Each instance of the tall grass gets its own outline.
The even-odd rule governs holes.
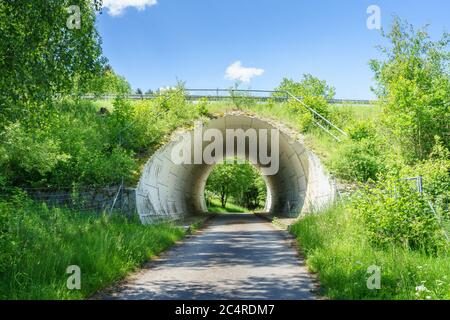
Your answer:
[[[341,207],[337,207],[321,214],[306,217],[295,224],[291,230],[298,240],[307,258],[307,263],[312,272],[317,273],[325,295],[333,299],[450,299],[450,257],[447,253],[437,256],[429,255],[402,247],[396,246],[380,249],[371,245],[365,235],[362,226],[351,214]],[[367,286],[367,280],[370,275],[367,271],[370,266],[381,266],[381,290],[370,290]]]
[[[50,208],[20,197],[20,201],[0,201],[0,246],[2,250],[0,257],[0,299],[80,299],[88,297],[100,289],[118,280],[153,256],[168,248],[184,235],[183,229],[170,224],[143,226],[137,221],[131,221],[119,216],[108,217],[70,211],[64,209]],[[70,274],[66,274],[67,267],[73,265],[79,266],[81,270],[81,290],[67,290],[67,281]]]

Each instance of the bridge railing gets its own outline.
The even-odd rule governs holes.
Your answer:
[[[337,126],[313,108],[304,103],[300,97],[297,97],[288,91],[274,90],[256,90],[248,89],[250,90],[238,89],[185,89],[187,96],[193,100],[203,98],[224,99],[245,98],[253,99],[261,101],[271,100],[279,102],[284,102],[293,101],[301,106],[311,113],[314,124],[325,132],[338,142],[341,142],[343,138],[348,136],[346,132]],[[331,100],[336,103],[341,100]]]
[[[167,96],[168,99],[177,94],[184,93],[187,100],[196,101],[205,98],[211,101],[215,101],[249,99],[256,101],[265,102],[270,100],[277,102],[286,102],[293,101],[301,106],[311,113],[314,124],[337,141],[341,142],[343,138],[347,137],[347,133],[317,111],[303,102],[302,98],[294,95],[288,91],[274,90],[236,89],[206,89],[198,88],[190,89],[180,88],[182,89],[169,90],[150,95],[144,94],[134,94],[126,96],[126,98],[136,100],[155,99],[162,96]],[[86,99],[103,99],[107,100],[116,98],[114,95],[96,96],[88,96],[83,97]],[[341,104],[352,100],[329,100],[329,103]],[[370,101],[358,100],[358,104],[370,104]]]
[[[296,103],[297,103],[306,109],[311,113],[313,121],[316,126],[320,128],[332,137],[337,141],[341,142],[343,137],[348,137],[348,134],[343,130],[334,124],[328,119],[322,115],[314,109],[303,102],[300,98],[295,96],[286,90],[286,94]]]

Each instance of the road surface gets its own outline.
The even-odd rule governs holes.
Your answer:
[[[224,214],[211,219],[204,230],[166,252],[162,257],[149,263],[144,269],[128,278],[125,282],[110,292],[102,295],[102,299],[123,299],[127,300],[146,299],[153,300],[188,299],[202,300],[209,299],[226,300],[230,299],[287,300],[314,299],[314,284],[295,248],[290,246],[286,236],[269,222],[250,214]]]

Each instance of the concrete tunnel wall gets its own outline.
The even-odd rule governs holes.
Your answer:
[[[336,192],[335,186],[316,156],[305,148],[301,141],[295,138],[291,132],[260,118],[241,114],[231,114],[212,120],[202,126],[204,130],[211,128],[220,130],[225,137],[225,129],[241,129],[246,130],[250,128],[271,130],[280,129],[279,146],[279,170],[277,174],[269,176],[263,176],[267,185],[267,199],[265,211],[269,212],[282,217],[297,217],[301,214],[307,214],[325,207],[335,200]],[[173,148],[177,145],[186,131],[175,134],[172,140],[156,152],[147,163],[144,170],[136,191],[136,206],[142,222],[145,224],[161,218],[178,218],[191,214],[207,212],[204,191],[208,177],[215,165],[200,164],[178,165],[172,162],[171,157]],[[239,157],[249,156],[247,147],[244,154],[234,154]],[[191,139],[190,147],[193,153],[195,139]],[[193,138],[194,130],[188,132]],[[269,138],[269,151],[272,148]],[[257,168],[262,166],[255,164]]]

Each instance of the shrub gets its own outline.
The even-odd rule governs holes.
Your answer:
[[[321,80],[309,74],[305,74],[299,82],[293,81],[295,80],[285,78],[276,90],[284,91],[288,91],[294,95],[302,99],[303,103],[312,108],[324,117],[329,118],[330,116],[327,100],[332,99],[335,94],[335,89],[327,84],[326,81]],[[288,103],[288,107],[298,118],[299,126],[301,130],[305,132],[309,130],[314,126],[313,117],[310,111],[298,102],[292,100]]]
[[[368,237],[372,243],[380,246],[399,245],[416,250],[422,250],[427,253],[435,253],[446,249],[447,245],[440,222],[431,209],[427,198],[411,188],[407,183],[402,183],[396,180],[387,180],[381,182],[374,188],[367,187],[355,195],[352,202],[352,209],[362,221],[365,227]]]
[[[448,104],[450,100],[450,56],[448,52],[450,44],[450,34],[445,32],[439,41],[432,41],[425,27],[418,30],[397,18],[393,22],[392,30],[384,35],[390,46],[381,50],[386,59],[380,61],[372,60],[371,64],[378,86],[376,92],[380,100],[384,101],[383,112],[383,122],[387,128],[386,132],[390,137],[391,142],[397,144],[401,149],[402,156],[409,163],[427,158],[433,146],[433,137],[437,135],[443,137],[448,133],[448,120],[450,116]],[[450,140],[446,139],[442,141],[448,149]]]
[[[436,136],[436,142],[429,159],[419,162],[412,166],[406,166],[401,169],[400,176],[405,177],[412,177],[421,176],[423,181],[423,189],[426,194],[431,197],[431,200],[440,214],[449,220],[450,188],[450,153],[443,145],[440,139]]]
[[[374,128],[370,123],[364,122],[357,122],[348,129],[350,140],[345,141],[338,147],[337,151],[333,156],[331,160],[331,168],[336,176],[348,180],[353,181],[366,182],[370,180],[377,180],[377,176],[385,167],[383,154],[381,150],[380,143]]]
[[[316,215],[308,216],[295,223],[291,228],[291,232],[296,236],[303,251],[306,255],[308,268],[317,273],[324,294],[330,298],[335,299],[439,299],[448,300],[450,296],[450,272],[449,255],[444,253],[437,255],[427,255],[423,253],[394,245],[382,248],[370,242],[365,231],[365,226],[358,215],[342,206],[338,206]],[[367,286],[367,280],[370,275],[367,271],[369,267],[374,265],[379,266],[381,270],[381,290],[370,290]]]
[[[376,144],[369,140],[364,140],[362,141],[357,141],[351,142],[339,148],[337,154],[333,155],[331,166],[333,173],[338,177],[350,181],[366,182],[370,180],[377,180],[377,176],[383,166],[383,163],[379,156]]]
[[[20,123],[15,123],[5,128],[4,132],[0,132],[0,137],[2,142],[0,145],[0,168],[4,175],[4,179],[9,179],[11,183],[22,185],[30,181],[38,181],[42,179],[53,170],[58,164],[67,160],[69,156],[61,151],[60,143],[56,140],[47,136],[44,131],[38,130],[29,133]]]

